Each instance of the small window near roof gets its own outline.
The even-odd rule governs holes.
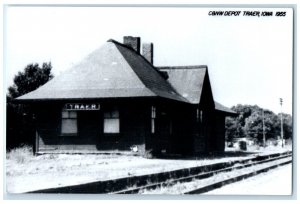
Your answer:
[[[105,111],[104,114],[104,133],[120,133],[120,126],[119,111],[115,108],[113,108],[113,109]]]
[[[78,130],[77,125],[77,112],[75,111],[67,111],[63,110],[62,113],[62,118],[61,131],[62,135],[77,135]]]

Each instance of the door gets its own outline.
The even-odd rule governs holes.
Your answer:
[[[171,148],[172,127],[172,121],[170,116],[165,112],[160,112],[156,120],[156,138],[161,150],[163,151],[170,152]]]

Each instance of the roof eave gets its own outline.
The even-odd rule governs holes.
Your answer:
[[[46,102],[63,101],[82,101],[99,100],[103,100],[120,99],[125,99],[140,98],[138,99],[145,98],[159,98],[159,96],[139,96],[129,97],[125,96],[127,97],[100,97],[82,98],[44,98],[26,99],[13,99],[12,101],[15,103],[24,103],[41,102]]]
[[[226,116],[235,117],[237,117],[239,114],[235,112],[229,112],[221,110],[215,109],[216,111],[221,113]]]

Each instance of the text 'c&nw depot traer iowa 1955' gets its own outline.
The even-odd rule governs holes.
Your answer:
[[[263,16],[285,16],[286,14],[286,12],[278,11],[275,12],[271,11],[209,11],[208,14],[210,16],[241,16],[239,15],[246,16],[254,16],[258,17]]]

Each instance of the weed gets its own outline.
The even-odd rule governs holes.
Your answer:
[[[152,149],[150,150],[146,150],[143,155],[144,157],[148,159],[152,159],[153,157],[153,150]]]
[[[30,160],[33,156],[32,147],[31,147],[27,145],[23,145],[23,146],[16,148],[12,149],[11,151],[7,153],[6,158],[6,159],[14,161],[19,164],[23,164]]]
[[[58,155],[50,154],[49,157],[49,159],[57,159],[58,157]]]

